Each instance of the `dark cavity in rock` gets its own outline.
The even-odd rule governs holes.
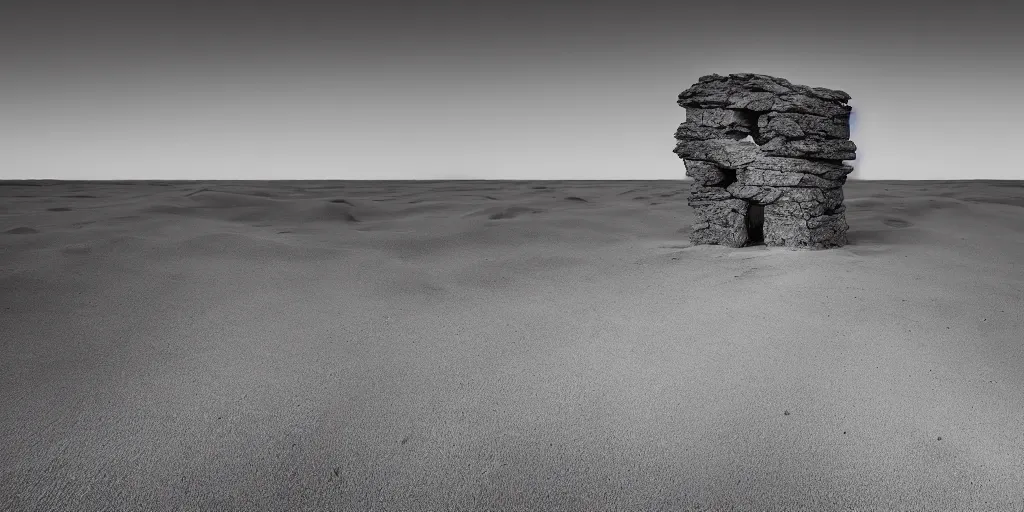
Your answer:
[[[726,188],[733,183],[737,182],[737,173],[735,169],[722,169],[721,171],[725,178],[716,186],[722,188]]]
[[[764,221],[764,205],[758,204],[750,204],[746,218],[746,226],[748,237],[748,245],[758,245],[764,243],[764,235],[763,231]]]

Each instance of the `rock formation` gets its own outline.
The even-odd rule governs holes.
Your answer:
[[[793,84],[784,79],[758,74],[743,73],[724,76],[715,74],[701,77],[697,83],[679,95],[678,104],[686,109],[686,119],[674,134],[678,142],[674,151],[684,161],[686,175],[694,179],[688,201],[698,217],[690,237],[693,244],[715,244],[738,247],[760,243],[770,246],[819,249],[842,246],[847,243],[842,187],[853,168],[842,161],[855,159],[856,146],[850,139],[848,94],[841,91]]]

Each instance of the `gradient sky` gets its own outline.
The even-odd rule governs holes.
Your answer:
[[[841,89],[851,94],[856,118],[852,138],[860,147],[854,179],[1024,179],[1018,148],[1023,130],[1024,16],[1008,2],[921,2],[657,1],[370,1],[307,2],[299,1],[60,2],[4,0],[0,16],[0,178],[97,179],[682,179],[685,167],[673,152],[673,133],[685,114],[675,103],[677,95],[707,73],[756,72],[780,76],[801,84]]]

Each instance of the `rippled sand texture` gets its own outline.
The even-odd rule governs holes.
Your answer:
[[[846,187],[850,246],[827,251],[689,246],[688,182],[275,182],[3,183],[0,197],[0,510],[1022,510],[1024,494],[1024,182],[850,182]]]

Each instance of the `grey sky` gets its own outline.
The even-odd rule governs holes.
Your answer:
[[[850,2],[506,2],[336,2],[210,2],[150,2],[5,2],[0,11],[0,178],[323,179],[456,178],[681,179],[684,165],[672,152],[674,131],[685,112],[675,105],[676,95],[706,73],[757,72],[781,76],[797,83],[841,89],[850,93],[857,118],[852,137],[860,148],[855,177],[870,179],[1024,179],[1015,157],[1024,112],[1017,95],[1024,71],[1019,11],[998,3]]]

